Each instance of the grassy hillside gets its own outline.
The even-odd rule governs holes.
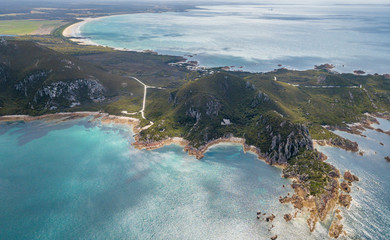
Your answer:
[[[12,114],[19,113],[38,114],[49,111],[38,101],[32,109],[31,105],[37,97],[37,92],[45,87],[57,86],[59,82],[67,83],[71,83],[81,79],[93,81],[87,84],[96,83],[104,85],[104,95],[105,101],[101,102],[85,102],[74,109],[99,109],[103,108],[107,105],[114,109],[112,101],[118,99],[121,95],[121,106],[125,102],[129,104],[140,106],[140,101],[143,94],[143,89],[141,85],[132,79],[112,74],[96,66],[83,62],[76,58],[68,55],[64,55],[31,42],[21,41],[7,41],[3,40],[0,45],[0,73],[2,81],[0,88],[0,99],[3,105],[0,109],[0,114]],[[69,106],[61,105],[60,110],[67,110]],[[129,110],[133,107],[122,106],[121,110]],[[80,100],[87,98],[80,96]]]
[[[182,137],[188,140],[192,147],[198,148],[215,139],[232,136],[245,138],[247,144],[256,146],[270,163],[288,164],[286,174],[293,176],[305,175],[304,183],[312,195],[322,194],[331,179],[332,166],[321,160],[321,155],[313,150],[312,139],[335,139],[339,142],[344,142],[332,133],[322,128],[321,125],[341,126],[359,120],[365,112],[381,112],[390,111],[390,81],[387,76],[379,75],[358,76],[351,74],[338,74],[323,70],[293,71],[282,69],[273,72],[255,74],[240,72],[224,72],[216,69],[214,74],[190,71],[184,67],[168,66],[172,62],[181,61],[181,57],[165,56],[148,53],[120,52],[107,48],[75,45],[67,40],[56,36],[46,37],[20,37],[15,40],[0,40],[0,115],[11,114],[27,114],[36,115],[51,112],[89,110],[102,110],[112,114],[120,114],[124,110],[131,112],[139,111],[142,104],[143,86],[129,76],[138,77],[148,85],[159,86],[164,89],[148,89],[145,116],[155,124],[140,133],[140,140],[146,143],[172,137]],[[143,120],[141,124],[148,125],[148,120]],[[33,41],[21,41],[26,38]]]
[[[272,98],[292,121],[315,124],[328,125],[341,125],[358,121],[364,112],[379,112],[390,111],[390,80],[382,75],[357,76],[352,74],[344,74],[330,73],[326,71],[311,70],[305,71],[289,71],[285,70],[263,74],[256,74],[246,77],[247,80],[252,82],[255,86],[260,88]]]
[[[36,34],[40,34],[40,32],[46,32],[46,34],[50,33],[50,31],[58,27],[63,24],[65,24],[61,21],[57,20],[4,20],[0,21],[0,35],[21,35]]]

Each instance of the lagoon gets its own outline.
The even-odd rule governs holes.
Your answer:
[[[278,4],[200,6],[184,12],[142,13],[105,17],[87,21],[79,26],[73,34],[76,37],[83,37],[87,43],[140,51],[145,50],[152,50],[162,54],[184,56],[189,60],[198,61],[202,67],[217,67],[230,66],[234,70],[242,70],[254,72],[262,72],[271,71],[282,66],[290,69],[305,70],[324,63],[331,63],[336,66],[335,70],[341,72],[350,72],[360,69],[368,73],[389,73],[390,47],[388,40],[390,36],[390,5],[384,4],[340,4],[328,3]]]

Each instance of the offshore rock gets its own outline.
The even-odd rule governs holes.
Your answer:
[[[339,213],[339,210],[336,210],[336,213],[331,225],[329,229],[329,236],[333,238],[338,238],[343,232],[343,226],[340,221],[341,221],[342,217]]]
[[[352,198],[350,195],[346,194],[340,194],[339,198],[339,202],[341,206],[348,208],[349,208],[350,204],[351,204]]]
[[[349,193],[351,190],[351,189],[348,183],[344,181],[340,184],[340,188],[345,192]]]
[[[290,214],[285,214],[284,217],[285,221],[288,222],[292,220],[292,215]]]
[[[344,174],[344,179],[347,181],[351,182],[351,183],[355,181],[359,181],[359,178],[356,176],[352,174],[348,171],[347,170]]]
[[[266,218],[267,223],[268,222],[272,222],[275,218],[276,216],[273,214],[271,215],[267,217]]]

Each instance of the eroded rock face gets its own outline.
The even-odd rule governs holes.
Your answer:
[[[72,80],[74,81],[65,82],[61,81],[52,83],[39,89],[35,94],[33,100],[34,104],[40,104],[45,103],[44,108],[52,110],[57,108],[61,106],[70,107],[74,107],[81,104],[84,101],[101,102],[105,100],[104,94],[106,90],[97,80],[83,79]]]
[[[269,101],[269,96],[267,94],[260,91],[259,90],[257,94],[254,98],[251,104],[251,107],[256,107],[262,103],[268,101]]]
[[[176,95],[175,93],[171,93],[169,94],[168,103],[173,103],[173,106],[176,106],[178,104],[178,100]]]
[[[218,116],[220,109],[221,111],[222,105],[218,99],[213,97],[212,97],[207,101],[206,106],[206,115],[211,116]]]
[[[35,90],[34,86],[40,83],[45,80],[45,79],[49,72],[40,70],[33,73],[31,73],[25,77],[22,81],[19,82],[14,86],[17,91],[21,93],[26,97],[33,93]]]
[[[286,138],[282,138],[280,134],[276,135],[272,132],[270,134],[272,141],[270,149],[266,150],[265,155],[267,157],[267,161],[271,164],[277,163],[278,164],[283,164],[287,163],[287,160],[297,155],[300,149],[304,149],[311,150],[313,149],[313,143],[310,135],[308,130],[305,125],[294,124],[295,131],[292,131]],[[291,122],[287,124],[292,124]]]
[[[0,63],[0,83],[2,83],[7,82],[10,74],[10,71],[8,67],[4,64]],[[0,88],[1,90],[1,85]]]

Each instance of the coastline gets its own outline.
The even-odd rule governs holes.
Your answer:
[[[298,213],[303,214],[309,213],[308,217],[306,221],[310,231],[314,231],[317,222],[322,222],[329,217],[331,218],[331,226],[328,233],[330,237],[335,238],[341,235],[347,235],[342,231],[343,226],[340,222],[339,207],[349,208],[352,197],[344,192],[343,184],[347,181],[350,186],[352,181],[350,181],[344,176],[344,182],[339,170],[332,166],[333,170],[330,181],[326,190],[323,194],[315,196],[309,194],[308,190],[303,182],[301,181],[299,176],[289,176],[284,174],[280,177],[291,179],[291,186],[294,192],[292,195],[278,198],[281,204],[289,203],[292,204],[295,210],[295,214],[290,214],[294,219]],[[228,144],[241,145],[244,152],[248,152],[256,155],[258,159],[266,163],[284,170],[289,165],[285,164],[270,164],[265,155],[261,153],[260,149],[254,146],[247,145],[244,138],[230,137],[216,139],[209,142],[198,149],[191,146],[189,141],[179,137],[175,137],[153,142],[139,142],[139,134],[142,130],[139,119],[125,116],[111,115],[107,113],[97,112],[63,112],[61,113],[48,114],[39,116],[17,115],[12,115],[0,116],[0,122],[24,121],[51,120],[65,121],[88,117],[93,117],[90,121],[99,121],[103,124],[122,124],[130,126],[135,136],[135,142],[131,145],[137,149],[141,149],[152,150],[164,147],[164,146],[173,144],[181,146],[190,156],[194,156],[198,159],[203,158],[205,153],[211,148],[220,144]],[[326,160],[326,156],[322,154],[320,161]],[[316,142],[312,142],[315,148]]]
[[[93,21],[98,20],[108,16],[103,16],[105,17],[87,18],[81,18],[77,20],[81,20],[67,27],[62,31],[62,35],[72,41],[80,45],[88,45],[99,46],[99,44],[95,43],[91,40],[82,37],[80,28],[87,23]]]
[[[118,51],[122,51],[141,52],[145,53],[150,52],[158,54],[157,53],[151,50],[139,50],[124,48],[118,48],[97,43],[88,38],[86,38],[81,35],[81,31],[80,28],[84,25],[90,22],[100,20],[104,18],[117,16],[128,15],[132,13],[127,13],[129,14],[120,14],[110,15],[98,17],[83,18],[79,18],[80,21],[73,24],[65,28],[62,32],[63,37],[67,38],[71,41],[79,45],[83,45],[100,46],[110,48]]]
[[[23,121],[27,122],[41,120],[45,120],[49,121],[56,120],[65,121],[77,119],[91,116],[94,118],[90,121],[100,120],[101,124],[123,124],[132,127],[132,130],[135,135],[135,141],[132,145],[137,149],[155,150],[164,147],[164,146],[174,144],[183,147],[183,150],[191,156],[195,156],[198,160],[203,158],[205,153],[211,148],[219,144],[229,144],[242,145],[244,153],[248,152],[256,155],[258,159],[263,161],[273,166],[283,169],[286,167],[286,164],[271,164],[267,159],[265,155],[261,153],[260,149],[254,146],[248,145],[245,143],[245,139],[236,137],[220,138],[211,141],[198,149],[189,145],[189,141],[179,137],[173,137],[158,141],[146,143],[139,141],[139,137],[138,135],[142,130],[139,119],[125,116],[111,115],[107,113],[97,112],[82,111],[78,112],[63,112],[36,116],[24,115],[10,115],[0,116],[0,122],[12,122]]]
[[[55,121],[53,120],[62,121],[66,121],[78,119],[88,117],[94,117],[89,121],[95,121],[99,119],[102,124],[121,124],[130,126],[135,134],[139,133],[142,130],[139,126],[140,120],[136,118],[127,117],[123,116],[110,115],[107,113],[95,112],[83,111],[78,112],[63,112],[36,116],[22,115],[10,115],[0,116],[0,122],[27,122],[43,120],[46,121]]]

